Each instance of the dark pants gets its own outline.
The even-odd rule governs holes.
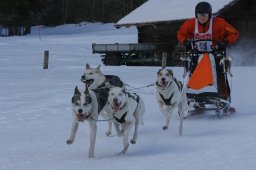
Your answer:
[[[223,58],[220,57],[215,57],[215,61],[217,77],[218,93],[222,98],[231,102],[231,98],[230,93],[231,92],[227,76],[227,74],[223,72],[223,66],[219,64],[221,59]]]

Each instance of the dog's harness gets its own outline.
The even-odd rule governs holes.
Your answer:
[[[110,90],[111,86],[123,87],[124,84],[123,83],[118,76],[110,75],[104,75],[105,77],[105,81],[98,87],[97,88],[97,89],[101,88],[105,89]]]
[[[159,94],[162,99],[166,105],[170,106],[171,104],[171,100],[174,94],[174,91],[168,99],[165,99],[163,95],[160,93]],[[180,92],[181,91],[182,91],[183,86],[181,82],[179,81],[174,77],[173,78],[173,79],[174,80],[170,82],[170,83],[168,87],[170,86],[172,82],[174,81],[177,85]],[[157,86],[161,87],[158,83],[157,81],[156,84]]]
[[[109,81],[105,80],[102,85],[98,86],[97,89],[103,88],[104,89],[108,89],[109,91],[110,86],[111,86]]]
[[[132,94],[136,95],[134,96],[127,92],[128,97],[129,97],[135,100],[137,103],[136,110],[139,105],[140,99],[139,95],[138,95],[135,93]],[[134,97],[136,96],[136,98]]]
[[[128,97],[132,98],[138,103],[139,103],[140,97],[135,93],[132,94],[136,95],[134,96],[127,92]],[[136,98],[134,97],[136,96]]]
[[[123,123],[125,122],[125,119],[127,112],[124,113],[120,119],[115,116],[116,112],[113,113],[113,118],[118,122],[122,124]],[[124,107],[125,109],[126,103],[120,108],[121,111]],[[108,102],[108,105],[110,105],[112,109],[113,111],[113,109],[112,105]]]
[[[166,105],[170,106],[171,104],[171,100],[174,94],[174,91],[168,99],[165,99],[163,95],[160,93],[159,94],[162,99]]]
[[[182,91],[183,86],[182,82],[178,81],[174,76],[173,79],[176,84],[177,84],[179,91]]]
[[[127,114],[127,112],[125,112],[120,119],[115,116],[115,113],[113,113],[113,116],[116,121],[120,123],[120,124],[125,123],[125,118]],[[137,107],[138,107],[140,99],[140,98],[136,93],[132,93],[136,96],[134,96],[127,92],[128,97],[134,99],[137,103]],[[120,108],[121,111],[124,107],[125,109],[126,103]]]
[[[125,119],[127,112],[125,112],[120,119],[116,117],[115,117],[115,114],[113,114],[114,116],[113,115],[114,118],[115,120],[121,124],[125,122]]]

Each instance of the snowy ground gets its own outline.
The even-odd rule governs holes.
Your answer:
[[[65,142],[70,132],[71,122],[71,96],[76,85],[83,87],[80,78],[87,62],[94,67],[101,64],[102,71],[106,74],[114,74],[120,76],[124,82],[134,87],[141,87],[155,82],[156,73],[159,67],[103,66],[98,55],[93,55],[91,51],[91,43],[136,42],[136,31],[132,29],[115,30],[111,24],[87,24],[80,27],[71,25],[50,29],[41,27],[41,41],[38,35],[38,31],[36,27],[32,35],[21,37],[0,38],[0,45],[1,54],[0,59],[0,138],[0,170],[70,170],[91,169],[96,170],[100,169],[109,170],[121,169],[126,170],[130,169],[135,170],[167,170],[171,169],[178,170],[243,170],[254,170],[256,166],[256,133],[256,116],[254,106],[256,93],[255,89],[256,67],[233,67],[232,94],[233,104],[238,112],[219,121],[212,112],[193,117],[184,121],[184,129],[182,138],[178,133],[178,118],[177,114],[173,117],[170,127],[167,131],[163,131],[164,118],[157,107],[154,94],[155,87],[145,88],[137,91],[145,101],[146,111],[144,118],[144,126],[140,127],[138,140],[136,145],[130,145],[127,154],[122,156],[116,154],[122,150],[122,139],[114,135],[108,138],[105,134],[107,124],[103,122],[98,122],[98,132],[94,159],[88,159],[89,131],[87,122],[81,124],[74,145],[68,146]],[[49,69],[43,70],[43,53],[46,49],[50,51]],[[182,68],[172,68],[176,77],[181,80]]]

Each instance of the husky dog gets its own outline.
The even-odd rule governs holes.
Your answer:
[[[81,81],[89,88],[99,92],[100,94],[101,100],[100,100],[102,104],[106,104],[107,102],[108,93],[111,87],[124,87],[124,84],[118,76],[112,75],[105,75],[101,72],[100,68],[100,64],[99,66],[95,68],[91,68],[89,64],[87,62],[86,67],[84,73],[81,78]],[[108,129],[106,133],[107,136],[111,135],[112,131],[111,133],[112,125],[110,121],[109,124]],[[105,117],[105,113],[100,109],[99,111],[103,117]]]
[[[108,113],[109,117],[112,117],[118,136],[123,136],[123,141],[124,149],[119,153],[124,154],[125,154],[129,146],[129,142],[128,139],[130,130],[131,131],[132,127],[134,127],[134,132],[132,140],[130,142],[133,144],[135,144],[137,140],[138,134],[138,127],[139,123],[143,124],[143,117],[145,110],[144,102],[143,101],[141,97],[134,93],[132,93],[126,92],[124,88],[116,87],[114,87],[109,91],[108,102],[105,107],[104,106],[106,112]],[[121,126],[121,131],[119,127],[119,126]]]
[[[91,68],[89,64],[87,62],[86,67],[84,74],[83,76],[82,74],[81,81],[86,84],[85,85],[91,89],[105,88],[109,88],[112,86],[119,87],[123,87],[124,84],[118,76],[112,75],[105,75],[101,72],[100,68],[100,64],[97,68]]]
[[[164,68],[162,68],[157,72],[157,76],[156,89],[157,89],[156,98],[160,109],[166,118],[166,122],[164,126],[163,125],[163,130],[167,130],[169,125],[172,114],[175,110],[177,108],[178,108],[179,118],[180,116],[179,134],[182,135],[183,117],[187,114],[188,110],[186,93],[184,87],[182,87],[182,83],[178,81],[177,80],[173,75],[173,74],[172,70]]]
[[[82,121],[87,120],[89,122],[90,126],[90,142],[89,153],[89,157],[94,157],[94,152],[96,137],[97,127],[96,123],[97,123],[99,113],[98,110],[99,106],[97,101],[97,97],[95,93],[87,88],[84,90],[79,90],[76,86],[72,99],[72,103],[73,119],[71,131],[70,136],[66,142],[68,144],[72,144],[74,141],[79,124],[79,121],[84,122]]]

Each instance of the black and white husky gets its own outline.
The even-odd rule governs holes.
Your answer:
[[[100,68],[100,64],[99,66],[95,68],[91,68],[89,64],[87,62],[86,67],[84,73],[84,75],[82,75],[81,80],[85,85],[91,89],[105,88],[109,88],[113,86],[116,87],[123,87],[124,85],[125,84],[121,81],[120,77],[113,75],[105,75],[101,72]]]
[[[87,62],[85,69],[83,76],[82,74],[81,80],[87,87],[97,92],[100,96],[100,102],[104,105],[107,103],[108,93],[111,87],[124,87],[124,83],[121,81],[120,77],[113,75],[104,75],[100,69],[100,64],[98,67],[94,68],[90,67],[90,66]],[[109,122],[108,131],[107,129],[106,135],[111,135],[112,131],[111,133],[112,126],[111,122]],[[105,115],[104,110],[102,113],[102,109],[98,111],[101,112],[101,115],[106,118]]]
[[[182,87],[182,83],[178,81],[177,80],[173,75],[173,74],[172,70],[166,68],[162,68],[157,72],[157,76],[156,89],[157,89],[156,98],[160,109],[166,118],[166,122],[164,126],[163,125],[163,130],[169,129],[168,128],[172,114],[175,110],[177,108],[178,110],[180,122],[179,129],[179,134],[182,135],[183,123],[183,117],[188,114],[188,110],[187,99],[186,95],[185,88]]]
[[[79,121],[82,122],[86,119],[89,123],[90,127],[90,142],[89,153],[89,157],[94,157],[95,141],[96,143],[97,122],[99,114],[98,108],[102,107],[104,106],[100,106],[100,105],[97,98],[96,93],[91,90],[87,88],[84,90],[79,90],[76,86],[72,100],[72,105],[73,119],[71,131],[70,136],[67,140],[66,142],[67,144],[71,144],[73,143],[78,129],[79,123]]]
[[[129,142],[128,137],[129,137],[129,133],[134,126],[134,132],[133,137],[130,142],[133,144],[135,144],[137,140],[138,134],[138,127],[140,123],[143,124],[143,117],[145,110],[144,102],[143,101],[141,97],[134,93],[132,93],[126,92],[124,88],[116,87],[114,87],[109,91],[108,102],[106,106],[104,107],[106,112],[113,121],[117,132],[119,136],[123,136],[123,143],[124,147],[122,151],[120,153],[125,154],[129,146]]]

